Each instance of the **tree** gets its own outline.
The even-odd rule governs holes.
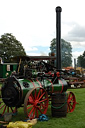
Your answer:
[[[65,41],[64,39],[61,39],[61,63],[62,67],[65,67],[73,65],[72,64],[72,48],[70,43]],[[56,39],[54,38],[51,42],[51,43],[50,47],[51,53],[55,53],[56,56]]]
[[[78,56],[77,61],[77,66],[84,68],[85,68],[85,50],[82,55]]]
[[[18,55],[19,57],[19,55],[22,56],[26,55],[26,53],[21,43],[20,44],[20,40],[19,42],[11,33],[5,33],[5,34],[1,36],[0,41],[0,57],[2,57],[2,60],[5,62],[10,62],[10,58]]]

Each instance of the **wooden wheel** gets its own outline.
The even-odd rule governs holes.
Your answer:
[[[9,107],[3,102],[1,94],[1,87],[0,90],[0,116],[2,116],[6,113],[13,112],[11,113],[15,113],[17,111],[16,107]]]
[[[66,92],[68,97],[67,98],[67,103],[68,107],[67,108],[67,112],[73,112],[75,108],[76,103],[76,99],[74,94],[72,92],[68,91]]]
[[[48,95],[46,91],[45,90],[45,89],[38,87],[36,87],[34,88],[28,92],[25,98],[24,103],[24,112],[27,118],[28,117],[30,118],[28,119],[38,118],[40,114],[46,114],[48,107]]]

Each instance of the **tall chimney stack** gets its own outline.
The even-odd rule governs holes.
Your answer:
[[[61,70],[61,13],[62,9],[59,5],[57,8],[56,6],[56,68],[59,70]]]

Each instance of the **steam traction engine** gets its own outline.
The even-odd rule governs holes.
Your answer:
[[[62,72],[60,64],[61,63],[58,59],[60,55],[60,52],[58,47],[60,47],[60,35],[57,35],[58,38],[57,43],[59,42],[59,44],[57,46],[58,49],[56,50],[58,51],[57,56],[57,68],[53,68],[54,67],[48,68],[50,67],[48,64],[42,61],[34,66],[36,68],[32,68],[32,67],[34,64],[33,60],[30,64],[31,58],[29,60],[29,64],[27,69],[24,69],[23,75],[21,77],[19,74],[15,73],[13,74],[5,80],[1,89],[0,106],[0,114],[3,116],[5,112],[10,112],[10,110],[14,113],[15,113],[17,109],[23,105],[24,105],[24,112],[26,116],[27,117],[31,119],[38,117],[36,118],[38,118],[40,114],[46,114],[50,100],[51,102],[51,108],[52,116],[56,117],[57,116],[66,116],[66,113],[69,112],[73,112],[74,108],[75,108],[76,102],[74,94],[71,92],[67,92],[66,94],[66,91],[68,87],[67,83],[62,77],[63,72]],[[57,18],[59,23],[57,23],[58,25],[57,29],[57,34],[59,34],[58,30],[59,31],[60,30],[59,25],[60,21],[59,20],[61,9],[62,8],[58,7],[56,9],[57,14]],[[39,67],[44,63],[41,69],[43,70],[41,72]],[[22,56],[20,59],[19,68],[20,69],[21,60]],[[46,58],[42,58],[43,60]],[[44,67],[45,65],[45,68],[42,68]],[[44,69],[47,68],[46,70]],[[50,69],[52,68],[52,70]],[[36,60],[36,57],[35,58]]]
[[[67,112],[71,112],[74,110],[75,106],[76,103],[74,94],[71,92],[69,92],[68,97],[66,93],[67,87],[67,82],[59,76],[58,72],[55,72],[57,73],[53,76],[50,75],[49,78],[47,75],[39,74],[37,75],[41,75],[36,78],[26,79],[18,79],[14,76],[12,76],[6,79],[3,85],[1,90],[2,96],[2,98],[3,102],[0,102],[0,110],[2,115],[6,112],[10,112],[10,110],[9,110],[10,108],[13,113],[16,112],[16,108],[18,108],[22,106],[23,103],[24,105],[24,111],[25,115],[31,119],[32,118],[39,117],[40,114],[46,114],[48,107],[49,102],[51,99],[52,112],[52,114],[55,108],[55,111],[57,107],[60,107],[62,108],[62,104],[65,107],[63,112],[65,113],[61,115],[59,114],[62,112],[58,112],[60,113],[56,115],[55,116],[65,116]],[[58,109],[58,111],[61,110],[60,108]],[[52,115],[54,116],[54,114]]]

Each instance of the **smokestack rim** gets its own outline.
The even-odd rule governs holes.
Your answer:
[[[56,7],[56,12],[62,12],[62,8],[59,6]]]

